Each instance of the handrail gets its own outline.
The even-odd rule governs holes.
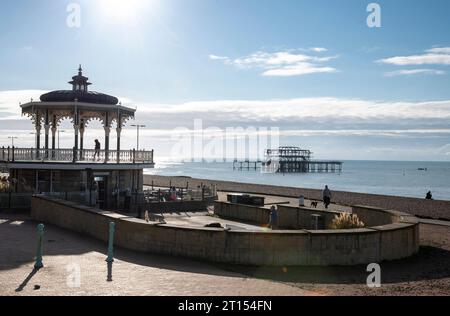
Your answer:
[[[153,164],[154,151],[121,150],[111,150],[75,149],[43,149],[27,148],[5,147],[0,147],[0,161],[5,162],[73,162],[71,163],[80,162],[107,163],[114,163],[118,164],[123,163],[148,163]]]

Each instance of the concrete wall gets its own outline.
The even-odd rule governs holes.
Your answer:
[[[283,205],[278,205],[279,223],[279,227],[285,229],[313,229],[311,221],[311,215],[321,215],[325,228],[328,228],[335,216],[340,215],[340,212],[318,210],[313,208],[301,207],[295,207]]]
[[[405,222],[395,224],[389,227],[334,231],[309,231],[305,230],[256,232],[250,231],[229,231],[222,229],[185,227],[169,225],[149,224],[144,221],[127,217],[119,214],[76,205],[73,203],[46,197],[37,196],[32,198],[32,208],[31,215],[34,220],[55,225],[94,237],[104,241],[106,246],[109,222],[114,221],[116,225],[115,245],[138,251],[180,256],[216,262],[262,266],[267,265],[283,266],[302,265],[346,265],[363,264],[403,258],[411,255],[418,251],[418,224]]]
[[[359,219],[364,222],[365,226],[380,226],[390,224],[394,221],[392,214],[380,208],[375,207],[363,206],[352,206],[352,213],[358,216]]]
[[[283,205],[278,205],[278,229],[313,229],[311,222],[311,216],[315,214],[323,216],[322,217],[325,227],[328,227],[335,216],[340,214],[339,212],[318,210],[313,208],[301,207],[295,207]],[[215,214],[222,218],[242,221],[254,223],[259,225],[268,224],[269,219],[270,210],[266,208],[250,206],[225,202],[220,202],[216,201],[214,204],[214,208]]]
[[[232,219],[239,220],[246,222],[253,223],[260,225],[269,224],[270,209],[255,206],[251,206],[239,204],[235,204],[226,202],[220,202],[216,201],[214,204],[214,213],[220,217],[228,219]]]
[[[172,201],[160,203],[157,202],[147,203],[143,208],[144,211],[148,211],[151,213],[176,213],[191,212],[206,211],[208,207],[213,204],[212,199],[207,199],[204,201]]]

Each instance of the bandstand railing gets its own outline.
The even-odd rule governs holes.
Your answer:
[[[139,163],[147,163],[152,164],[154,151],[120,150],[122,151],[112,150],[100,150],[98,151],[90,149],[43,149],[27,148],[5,147],[0,147],[0,162],[69,162],[74,163],[78,162],[91,163],[130,163],[134,164]]]

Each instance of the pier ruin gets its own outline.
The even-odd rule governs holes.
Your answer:
[[[233,169],[242,171],[259,170],[264,173],[342,173],[343,162],[337,161],[330,161],[312,160],[312,152],[298,147],[284,146],[277,149],[267,149],[265,153],[265,161],[252,161],[248,160],[242,161],[235,160],[233,164]]]

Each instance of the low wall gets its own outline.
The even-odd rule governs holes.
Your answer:
[[[410,214],[393,210],[384,210],[380,208],[373,207],[367,206],[352,206],[352,213],[357,215],[359,219],[363,221],[366,226],[378,226],[387,225],[392,223],[396,223],[404,221],[412,222],[416,222],[418,218],[416,218]]]
[[[283,205],[277,205],[278,215],[278,229],[313,229],[311,222],[311,216],[315,214],[323,216],[322,217],[325,227],[328,227],[331,223],[335,216],[340,214],[339,212],[318,210],[316,209],[304,207],[295,207]],[[214,204],[214,210],[215,214],[222,218],[241,221],[249,222],[260,225],[268,224],[269,218],[270,210],[266,208],[253,206],[216,201]]]
[[[252,223],[260,225],[268,224],[269,221],[270,211],[269,209],[261,207],[239,204],[235,204],[227,202],[222,202],[216,201],[214,204],[214,214],[222,218],[238,220]]]
[[[285,229],[313,229],[312,225],[311,220],[312,215],[321,215],[323,222],[325,228],[328,228],[335,216],[340,215],[340,212],[319,210],[311,208],[303,207],[295,207],[283,205],[278,205],[279,227]]]
[[[395,220],[392,215],[392,214],[380,208],[375,207],[363,206],[352,206],[352,213],[358,216],[359,219],[367,226],[380,226],[390,224]]]
[[[144,211],[148,211],[151,213],[173,213],[186,212],[190,212],[207,211],[208,206],[212,205],[214,201],[212,199],[208,199],[203,201],[173,201],[165,202],[157,203],[159,202],[148,203],[143,206]]]
[[[262,266],[267,265],[283,266],[302,265],[346,265],[363,264],[403,258],[411,255],[418,251],[419,244],[418,237],[418,222],[403,221],[385,226],[362,229],[331,231],[311,231],[307,230],[258,232],[254,231],[239,231],[211,228],[199,228],[159,224],[149,224],[142,220],[127,217],[119,214],[77,205],[73,203],[46,197],[37,196],[32,198],[32,206],[31,215],[34,220],[54,225],[94,237],[106,242],[108,234],[108,227],[111,220],[116,223],[115,245],[138,251],[187,257],[197,259],[225,263]]]

